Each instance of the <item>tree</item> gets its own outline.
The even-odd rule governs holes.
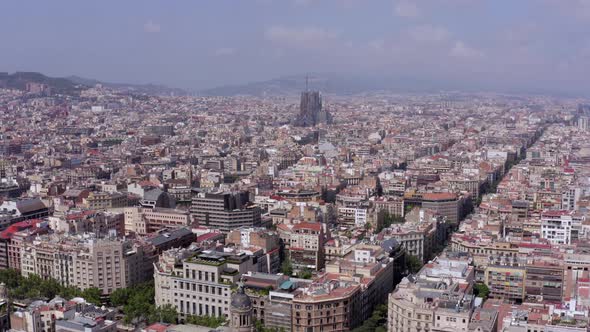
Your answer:
[[[63,287],[60,292],[60,296],[64,297],[62,298],[70,299],[76,297],[80,297],[82,296],[82,292],[81,290],[77,288],[72,286],[67,286],[69,287]]]
[[[20,271],[18,271],[14,269],[6,269],[4,270],[0,270],[0,282],[4,283],[8,289],[13,289],[19,286],[19,284],[23,278],[19,272]]]
[[[290,258],[287,257],[283,262],[281,267],[281,271],[284,275],[291,276],[292,276],[293,272],[293,268],[291,263]]]
[[[56,295],[61,294],[64,287],[57,282],[57,281],[53,279],[49,279],[47,280],[43,280],[39,283],[41,283],[40,290],[42,296],[46,298],[54,298]]]
[[[354,332],[367,332],[382,331],[386,330],[384,327],[387,321],[387,305],[381,304],[376,306],[370,318],[364,321],[362,325],[352,330]]]
[[[476,283],[473,288],[473,292],[475,296],[483,298],[485,300],[488,296],[490,291],[487,285],[483,283]]]
[[[125,315],[124,322],[128,324],[132,323],[136,324],[153,319],[156,309],[154,299],[155,293],[153,281],[138,285],[132,288],[126,304],[123,307],[123,312]]]
[[[271,328],[265,327],[262,321],[255,319],[254,322],[254,331],[257,332],[283,332],[284,330],[283,328],[279,329],[275,327],[273,328]]]
[[[175,307],[171,304],[165,304],[165,305],[155,308],[152,315],[150,315],[149,320],[150,323],[157,322],[169,323],[172,324],[177,322],[178,313]]]
[[[221,317],[217,316],[218,317],[206,316],[199,316],[189,315],[186,319],[186,323],[197,325],[204,326],[212,328],[216,328],[220,326],[226,322],[225,317]]]
[[[122,288],[124,289],[118,289],[111,293],[109,300],[110,300],[111,305],[116,306],[114,307],[122,306],[126,305],[128,303],[130,295],[131,295],[131,290],[127,288]]]
[[[389,227],[393,224],[400,224],[405,222],[405,218],[400,216],[395,215],[391,215],[388,211],[382,211],[382,218],[383,222],[381,224],[378,228],[376,232],[377,233],[381,232],[384,228],[388,228]]]
[[[88,302],[99,306],[102,305],[102,299],[101,301],[102,292],[99,288],[93,287],[94,288],[90,288],[83,290],[81,296]]]
[[[408,254],[406,258],[406,266],[410,273],[416,273],[422,268],[423,264],[423,262],[417,257],[413,255]]]
[[[306,267],[299,273],[299,277],[303,279],[311,279],[313,275],[311,269],[310,269]]]

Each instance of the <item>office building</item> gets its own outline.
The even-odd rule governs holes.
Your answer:
[[[199,193],[193,197],[192,204],[190,211],[194,221],[199,225],[218,229],[225,233],[237,228],[244,227],[261,226],[261,211],[260,207],[249,201],[249,192],[240,192],[236,193],[224,192],[217,192],[215,193]]]
[[[179,320],[184,320],[188,315],[222,317],[229,318],[230,314],[231,288],[239,279],[242,274],[252,270],[254,264],[249,256],[226,254],[211,251],[203,252],[198,248],[190,247],[186,249],[173,249],[163,252],[158,262],[154,265],[155,295],[155,301],[157,306],[168,304],[174,306],[179,314]]]

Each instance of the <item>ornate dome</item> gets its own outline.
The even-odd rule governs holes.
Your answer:
[[[240,310],[248,310],[252,308],[252,304],[251,300],[247,294],[246,295],[242,286],[240,286],[235,294],[232,295],[231,300],[231,307]]]

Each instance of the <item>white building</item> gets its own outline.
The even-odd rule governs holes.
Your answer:
[[[571,244],[571,234],[573,218],[570,212],[566,211],[546,211],[542,213],[541,224],[541,234],[542,238],[547,239],[553,244]]]

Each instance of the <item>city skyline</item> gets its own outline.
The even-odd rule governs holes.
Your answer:
[[[451,332],[590,332],[590,96],[585,85],[590,57],[590,0],[314,0],[116,1],[86,2],[0,2],[0,263],[0,332]]]
[[[26,4],[13,2],[0,4],[0,35],[4,41],[2,71],[38,71],[53,76],[77,75],[109,82],[140,83],[157,83],[194,91],[225,85],[240,84],[311,72],[336,72],[351,76],[384,77],[400,83],[410,79],[428,82],[441,89],[447,85],[455,89],[478,87],[483,90],[551,91],[580,93],[587,73],[589,41],[583,32],[590,24],[590,5],[585,1],[499,1],[489,2],[473,0],[417,1],[404,0],[367,2],[354,0],[292,0],[288,1],[255,0],[251,1],[180,2],[172,5],[155,2],[97,3],[61,2],[51,5],[40,2]]]

